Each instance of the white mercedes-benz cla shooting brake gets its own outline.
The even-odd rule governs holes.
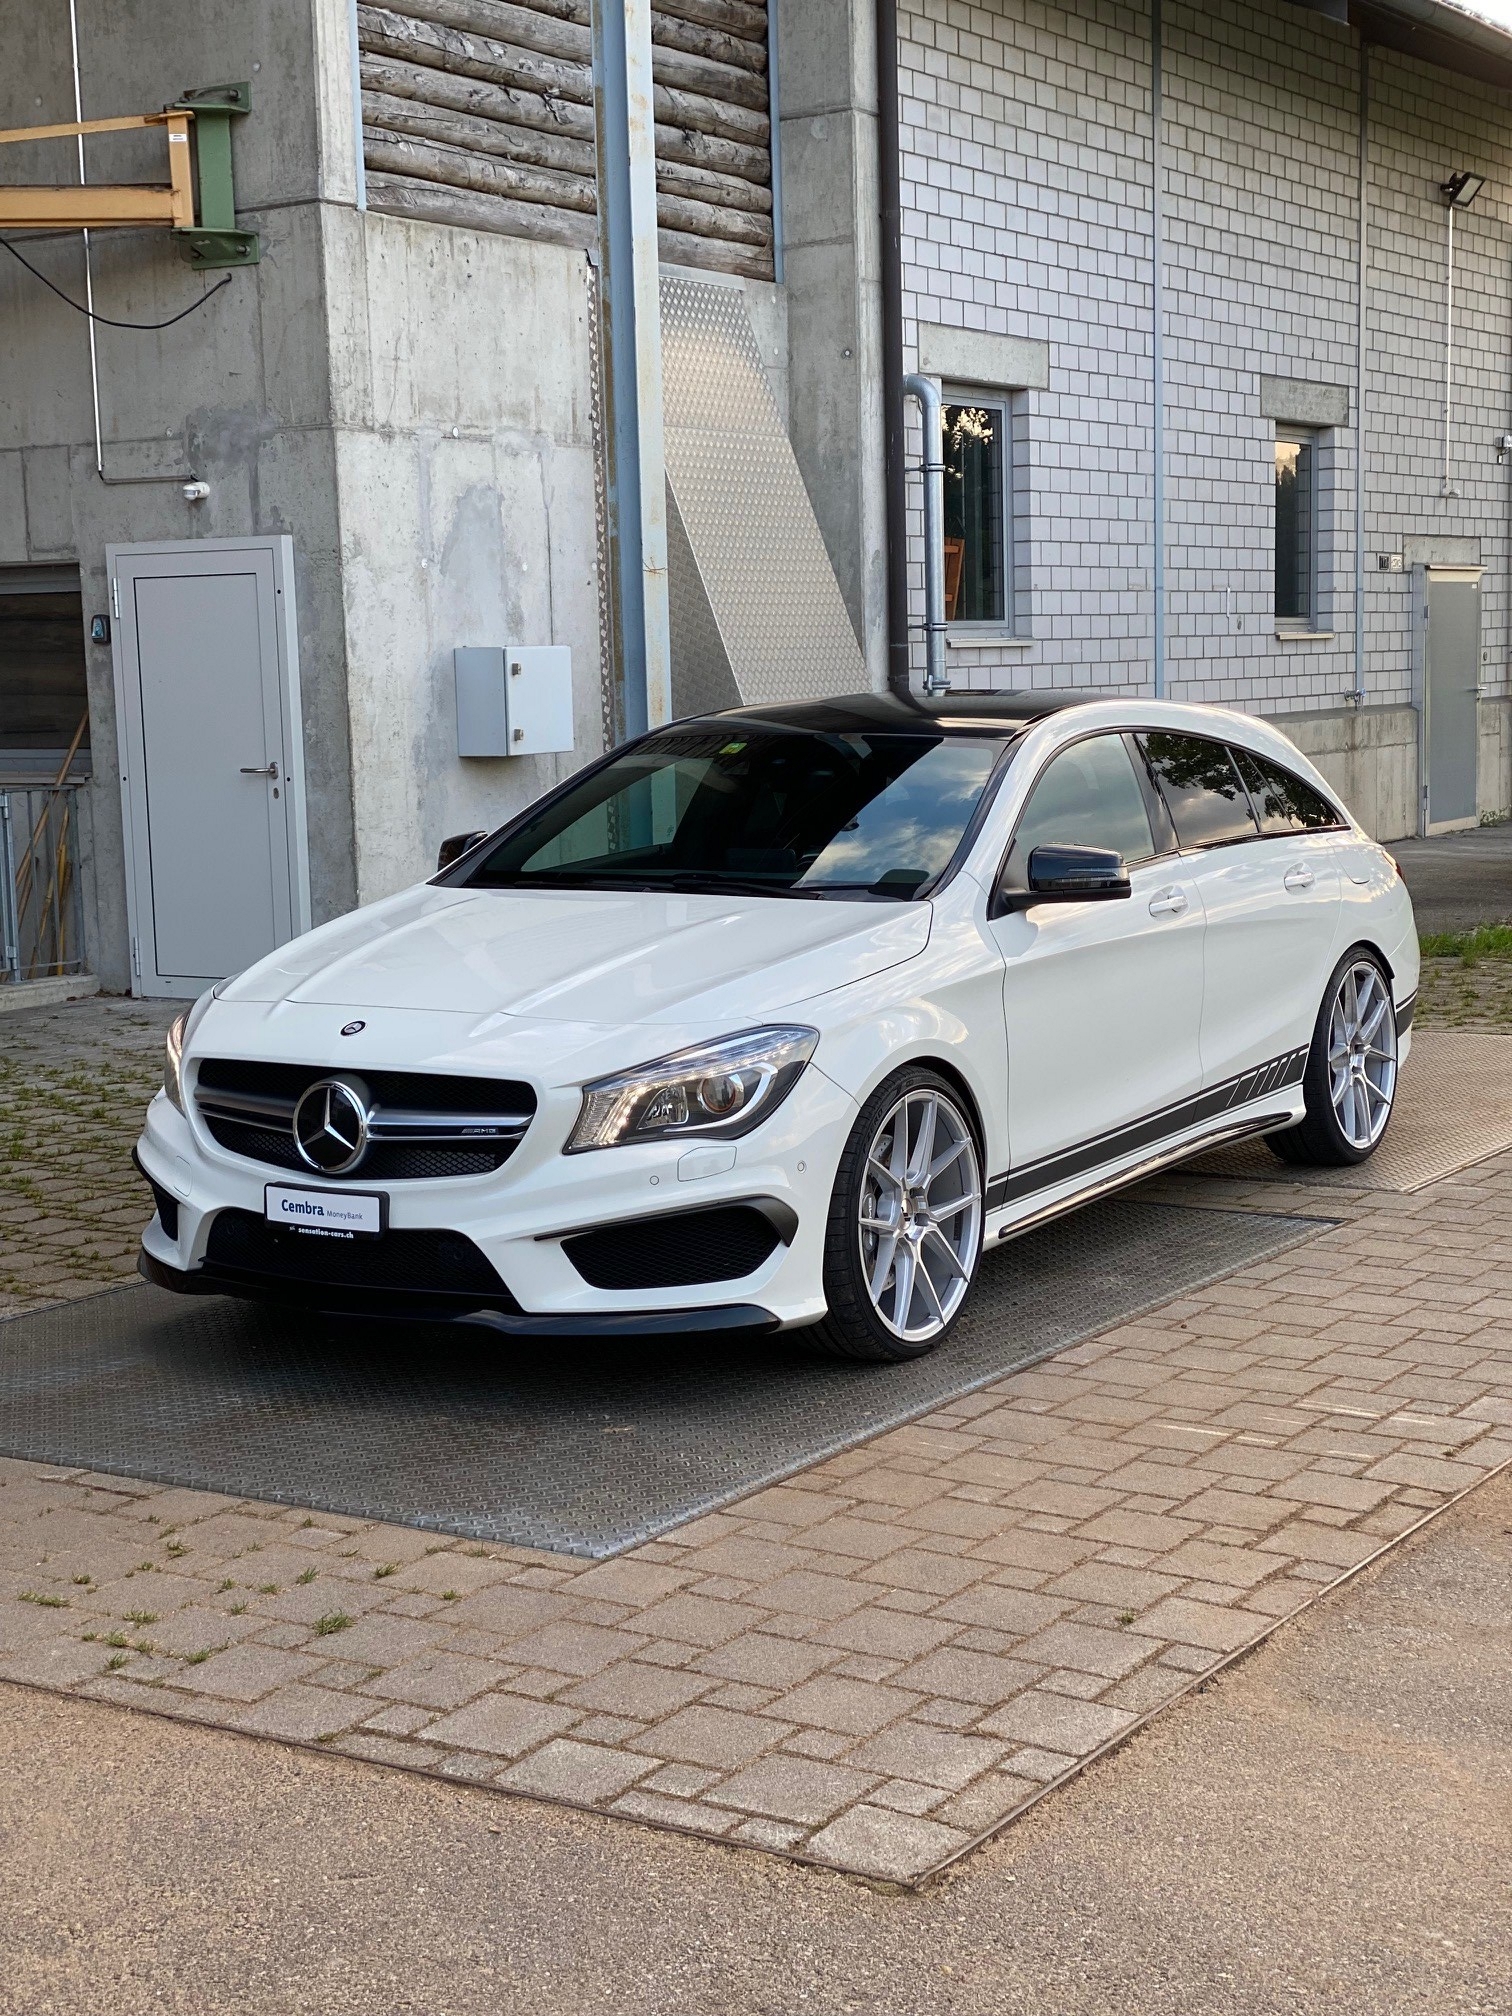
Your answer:
[[[158,1208],[143,1240],[142,1272],[173,1290],[268,1298],[331,1313],[464,1319],[525,1336],[796,1328],[845,1358],[895,1362],[932,1350],[960,1317],[987,1246],[1186,1155],[1255,1134],[1291,1163],[1352,1164],[1371,1155],[1389,1123],[1419,975],[1411,902],[1395,867],[1292,744],[1263,721],[1214,708],[1038,694],[915,702],[879,696],[748,709],[682,721],[617,749],[496,832],[448,843],[434,879],[301,937],[203,997],[176,1022],[137,1154]]]

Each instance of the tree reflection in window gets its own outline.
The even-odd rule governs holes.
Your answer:
[[[1172,817],[1180,846],[1186,850],[1255,837],[1256,828],[1247,791],[1224,744],[1186,735],[1153,733],[1140,738],[1148,764]]]
[[[1006,468],[1004,452],[1007,412],[1002,405],[986,403],[946,403],[942,414],[945,504],[946,617],[951,622],[1005,622],[1007,615],[1006,578]]]

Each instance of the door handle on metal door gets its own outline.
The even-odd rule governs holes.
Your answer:
[[[1185,912],[1188,907],[1188,902],[1184,893],[1178,888],[1166,888],[1156,893],[1149,901],[1149,911],[1152,916],[1178,916]]]
[[[276,761],[262,767],[241,766],[240,773],[244,775],[264,777],[276,781],[280,773]]]
[[[1312,888],[1316,880],[1312,870],[1303,866],[1296,866],[1287,871],[1284,878],[1284,887],[1290,891],[1304,891]]]

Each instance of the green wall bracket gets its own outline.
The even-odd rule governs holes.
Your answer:
[[[192,111],[195,158],[198,184],[198,223],[195,228],[177,231],[181,252],[192,266],[200,268],[245,266],[257,263],[261,255],[258,234],[236,229],[230,130],[232,119],[250,113],[250,83],[236,83],[187,91],[168,109]]]

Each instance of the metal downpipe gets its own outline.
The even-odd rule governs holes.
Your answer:
[[[903,393],[918,400],[924,445],[920,467],[923,478],[925,577],[926,694],[937,695],[949,691],[949,681],[945,663],[945,630],[943,402],[940,388],[933,378],[915,373],[903,378]]]
[[[904,436],[903,292],[901,242],[901,202],[897,0],[874,0],[875,10],[883,412],[886,549],[887,664],[889,689],[905,694],[909,691],[906,482]]]

